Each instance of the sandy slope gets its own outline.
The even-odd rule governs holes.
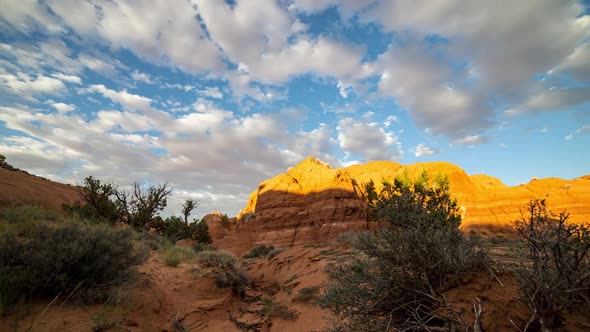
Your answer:
[[[56,182],[20,171],[13,171],[0,167],[0,207],[21,204],[31,204],[53,209],[61,209],[63,203],[69,204],[80,200],[76,187],[69,185]]]
[[[314,246],[302,246],[289,249],[271,259],[263,258],[251,260],[245,268],[253,281],[253,285],[246,293],[246,298],[241,299],[229,290],[216,288],[211,270],[202,268],[194,261],[184,263],[175,268],[166,266],[158,254],[154,254],[139,269],[140,273],[132,285],[123,290],[124,302],[116,306],[82,305],[69,302],[62,306],[63,296],[42,315],[50,300],[38,301],[32,305],[22,305],[6,317],[0,318],[0,331],[90,331],[99,316],[117,324],[106,331],[175,331],[175,321],[188,331],[242,331],[249,327],[251,331],[318,331],[327,326],[329,313],[310,303],[293,302],[303,287],[319,285],[326,280],[325,266],[349,254],[345,247],[337,244],[319,244]],[[497,277],[503,284],[485,273],[465,277],[458,287],[452,287],[444,292],[449,304],[459,312],[464,320],[470,324],[473,320],[473,303],[480,299],[483,307],[482,324],[485,331],[515,331],[510,319],[521,326],[528,318],[528,309],[525,304],[519,301],[519,292],[514,279],[510,274],[502,274]],[[269,317],[262,312],[269,301],[284,304],[297,315],[295,320],[289,320],[278,317]],[[569,331],[584,331],[590,329],[590,316],[586,318],[575,312],[566,315],[566,323]]]

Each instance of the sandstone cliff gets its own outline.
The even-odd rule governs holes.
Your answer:
[[[416,177],[424,170],[432,176],[443,174],[449,178],[452,194],[458,199],[464,219],[462,227],[467,230],[474,229],[486,233],[510,226],[520,217],[520,209],[533,198],[547,198],[549,208],[556,213],[568,209],[572,222],[590,221],[590,180],[588,176],[570,180],[553,178],[534,180],[525,185],[509,187],[496,178],[485,175],[469,175],[458,166],[444,162],[416,163],[408,166],[388,161],[373,161],[363,165],[356,165],[340,169],[333,169],[328,165],[313,158],[308,158],[285,173],[262,182],[251,195],[247,204],[237,217],[239,221],[231,224],[231,229],[223,232],[215,231],[214,241],[239,252],[246,250],[257,244],[273,244],[279,247],[288,247],[300,244],[323,242],[334,239],[338,234],[350,230],[356,231],[376,227],[375,223],[368,221],[366,208],[360,189],[362,185],[372,179],[380,190],[382,180],[390,180],[407,171],[411,177]]]

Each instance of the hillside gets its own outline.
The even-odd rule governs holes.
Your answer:
[[[30,174],[26,172],[13,167],[3,161],[0,165],[0,207],[12,206],[23,204],[30,204],[52,209],[61,209],[63,203],[70,204],[80,200],[76,187],[67,184],[63,184]]]

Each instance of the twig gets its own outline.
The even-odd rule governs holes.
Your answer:
[[[474,332],[482,332],[481,321],[482,308],[481,301],[477,296],[476,299],[478,303],[477,307],[475,303],[473,303],[473,308],[475,316],[474,320],[473,327]]]
[[[56,295],[56,296],[45,308],[42,312],[33,322],[32,327],[31,325],[31,330],[33,330],[38,320],[40,320],[49,308],[50,307],[55,303],[61,294],[61,292]]]

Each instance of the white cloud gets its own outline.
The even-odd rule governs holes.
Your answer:
[[[428,156],[433,155],[438,153],[438,150],[433,149],[424,145],[425,144],[418,144],[416,147],[415,152],[415,156],[418,157]]]
[[[339,121],[337,129],[338,133],[338,139],[340,148],[347,153],[350,157],[359,156],[367,160],[373,160],[377,159],[384,160],[396,160],[400,159],[402,154],[401,145],[398,141],[396,136],[391,132],[387,132],[377,123],[358,122],[351,118],[345,118]]]
[[[480,144],[487,143],[487,138],[482,136],[476,135],[472,135],[470,136],[466,136],[459,138],[455,139],[453,142],[458,144],[467,145],[476,145]]]
[[[247,199],[249,192],[261,181],[283,171],[311,154],[338,165],[332,150],[338,146],[330,128],[322,124],[310,131],[296,130],[287,135],[289,125],[303,120],[300,110],[291,109],[269,114],[254,114],[241,116],[219,108],[206,100],[196,103],[193,110],[179,116],[161,112],[148,103],[149,98],[122,91],[116,91],[103,86],[91,86],[92,91],[101,93],[130,110],[102,110],[87,118],[76,112],[64,113],[59,112],[45,113],[24,107],[0,107],[0,121],[5,122],[7,128],[18,130],[32,137],[36,145],[21,140],[16,143],[13,138],[0,138],[0,147],[13,164],[57,180],[81,183],[84,176],[93,175],[108,181],[113,181],[123,186],[134,180],[167,181],[181,192],[191,192],[201,198],[201,213],[217,210],[236,214]],[[149,107],[147,111],[133,112],[134,108]],[[60,158],[48,159],[47,153]],[[72,170],[69,175],[63,170]],[[9,148],[13,144],[23,145]]]
[[[82,84],[82,81],[80,77],[72,75],[67,75],[60,73],[53,73],[51,76],[58,79],[62,81],[65,81],[71,83],[78,84]]]
[[[533,95],[529,97],[523,103],[505,111],[505,114],[509,116],[533,112],[559,111],[578,106],[578,105],[590,102],[590,88],[569,88],[565,89],[549,89]]]
[[[199,91],[199,94],[203,96],[216,99],[220,99],[223,98],[223,94],[218,87],[207,87],[204,89]]]
[[[577,136],[581,135],[582,134],[590,134],[590,125],[585,125],[576,130],[575,132],[568,135],[563,138],[566,140],[572,140]]]
[[[9,30],[13,28],[25,33],[28,33],[32,31],[36,28],[40,28],[53,33],[62,32],[63,29],[57,18],[49,13],[47,6],[40,4],[36,1],[28,0],[24,1],[18,0],[3,0],[2,5],[2,9],[0,12],[0,30]],[[5,22],[11,24],[7,26]]]
[[[20,72],[15,75],[11,74],[0,74],[0,87],[6,90],[10,93],[20,95],[23,97],[30,97],[35,94],[46,94],[53,95],[58,94],[65,90],[66,88],[62,81],[58,79],[42,75],[31,76],[25,73]]]
[[[146,97],[129,93],[125,90],[117,91],[106,88],[104,85],[92,85],[85,91],[91,92],[95,92],[99,93],[108,98],[122,105],[127,108],[134,110],[144,110],[149,109],[152,101],[151,99]]]
[[[72,111],[76,109],[74,105],[62,103],[61,102],[59,103],[52,103],[51,106],[55,108],[58,112],[63,113],[67,113]]]
[[[385,127],[390,127],[393,122],[399,122],[399,120],[397,116],[393,115],[388,115],[390,116],[387,116],[383,123]]]
[[[149,74],[141,72],[137,70],[135,70],[131,73],[131,77],[133,80],[143,82],[149,84],[154,84],[155,82],[155,80]]]
[[[81,64],[90,69],[98,73],[108,76],[116,76],[117,72],[116,66],[113,64],[93,56],[85,53],[81,53],[78,59]]]
[[[343,83],[340,81],[338,81],[337,86],[338,89],[341,96],[346,99],[348,96],[350,92],[351,87],[347,86]]]
[[[452,82],[457,73],[444,65],[436,54],[424,47],[416,45],[410,45],[404,48],[391,47],[379,57],[375,65],[375,71],[382,73],[378,84],[380,96],[394,96],[400,106],[408,110],[420,128],[428,128],[434,134],[444,134],[454,137],[459,137],[489,126],[490,122],[485,119],[493,115],[492,110],[468,91],[455,86]]]

